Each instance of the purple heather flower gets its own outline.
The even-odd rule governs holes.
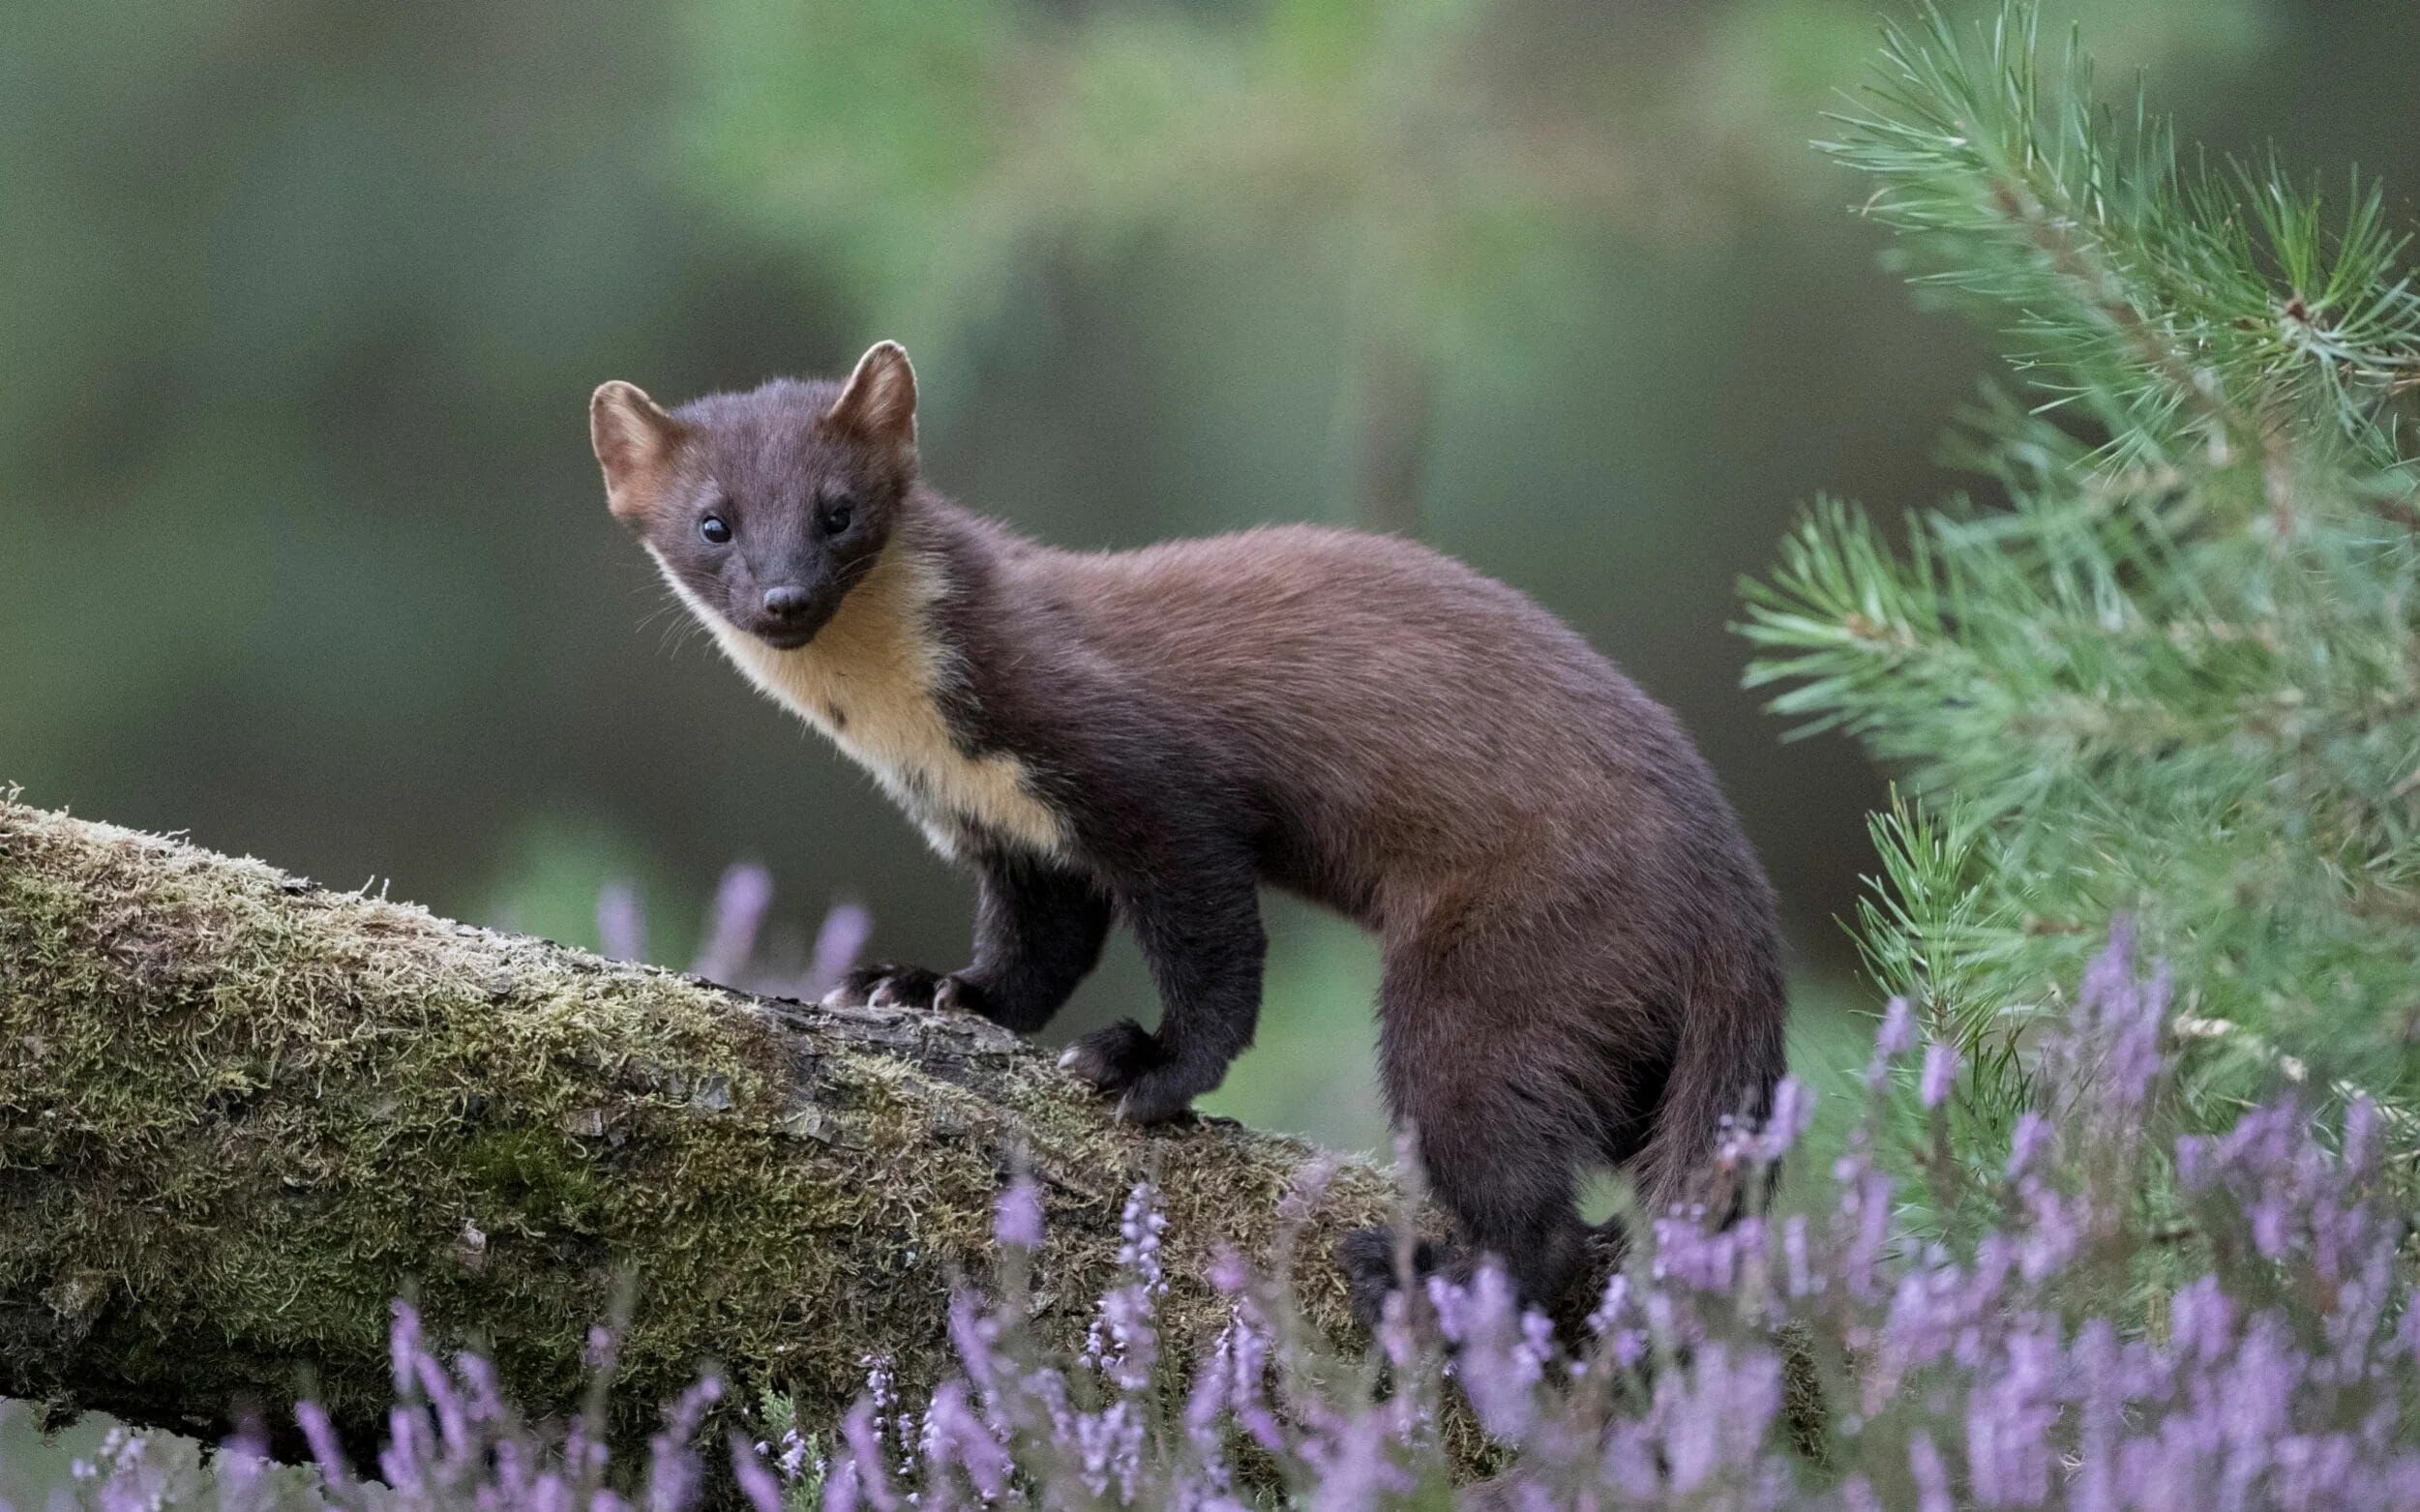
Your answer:
[[[269,1477],[270,1447],[265,1431],[257,1418],[248,1416],[235,1434],[222,1442],[211,1466],[219,1489],[221,1512],[265,1512],[274,1504],[275,1489]]]
[[[1625,1420],[1614,1423],[1599,1461],[1599,1476],[1605,1484],[1619,1492],[1621,1500],[1649,1506],[1663,1499],[1662,1449],[1656,1434],[1645,1421]]]
[[[596,927],[602,954],[612,960],[633,962],[643,960],[644,934],[642,911],[636,890],[627,882],[613,881],[600,889],[596,905]]]
[[[2350,1176],[2366,1176],[2374,1170],[2379,1151],[2381,1116],[2376,1103],[2366,1092],[2356,1095],[2345,1109],[2340,1160],[2345,1171]]]
[[[693,1446],[707,1408],[723,1395],[720,1380],[708,1376],[688,1388],[665,1413],[664,1426],[652,1438],[645,1504],[646,1512],[680,1512],[692,1505],[702,1483],[702,1468]]]
[[[1511,1283],[1493,1261],[1482,1265],[1468,1286],[1457,1286],[1440,1274],[1427,1279],[1427,1294],[1445,1340],[1459,1347],[1452,1370],[1480,1423],[1496,1438],[1518,1442],[1536,1420],[1536,1388],[1542,1376],[1544,1362],[1532,1342],[1539,1336],[1526,1325]]]
[[[602,1375],[612,1372],[616,1365],[620,1341],[618,1331],[602,1325],[592,1325],[586,1333],[583,1358],[584,1367],[594,1374]]]
[[[1411,1490],[1413,1482],[1393,1461],[1391,1444],[1385,1424],[1376,1412],[1351,1416],[1332,1434],[1307,1447],[1320,1475],[1306,1501],[1317,1512],[1376,1512],[1389,1496]]]
[[[1813,1112],[1813,1098],[1799,1078],[1785,1076],[1775,1086],[1770,1113],[1762,1129],[1758,1154],[1767,1165],[1776,1164],[1783,1159],[1811,1123]]]
[[[812,1443],[793,1427],[785,1431],[777,1465],[785,1482],[796,1482],[805,1473],[812,1451]]]
[[[2063,1349],[2055,1334],[2020,1331],[2007,1340],[2005,1368],[1981,1371],[1968,1398],[1966,1457],[1972,1493],[1981,1505],[1992,1507],[2031,1507],[2043,1505],[2048,1495],[2054,1450],[2048,1436],[2057,1416],[2055,1401]]]
[[[1920,1101],[1926,1109],[1939,1108],[1951,1094],[1959,1064],[1959,1056],[1954,1047],[1943,1041],[1935,1040],[1927,1045],[1920,1082]]]
[[[1095,1497],[1108,1497],[1112,1483],[1118,1484],[1120,1501],[1132,1503],[1146,1425],[1134,1402],[1120,1400],[1098,1413],[1078,1413],[1073,1424],[1082,1485]]]
[[[845,1457],[834,1465],[823,1482],[822,1503],[822,1512],[858,1512],[865,1500],[860,1493],[857,1467],[853,1458]]]
[[[842,1436],[849,1451],[846,1466],[851,1506],[861,1501],[879,1512],[897,1512],[901,1502],[892,1489],[877,1422],[878,1409],[873,1397],[863,1398],[843,1417]],[[827,1486],[843,1477],[837,1472]]]
[[[2235,1305],[2215,1275],[2206,1275],[2179,1290],[2169,1301],[2169,1349],[2189,1367],[2214,1368],[2233,1347],[2235,1331]]]
[[[732,865],[723,875],[708,909],[702,943],[690,968],[691,974],[714,982],[736,985],[747,968],[772,897],[771,874],[762,864],[744,862]]]
[[[1228,1483],[1223,1431],[1236,1404],[1230,1399],[1236,1328],[1232,1321],[1220,1334],[1208,1362],[1197,1371],[1187,1394],[1181,1419],[1185,1432],[1212,1488],[1222,1488]]]
[[[818,931],[812,949],[809,975],[796,995],[809,1001],[820,997],[841,982],[861,956],[872,931],[872,917],[868,909],[858,904],[843,902],[829,908]]]
[[[1630,1310],[1630,1279],[1627,1273],[1617,1270],[1607,1281],[1596,1308],[1586,1320],[1591,1334],[1601,1338],[1622,1321]]]
[[[784,1512],[781,1485],[763,1460],[762,1448],[753,1446],[735,1435],[731,1438],[730,1451],[734,1479],[753,1512]]]
[[[1935,1442],[1929,1434],[1920,1429],[1911,1436],[1908,1446],[1909,1468],[1917,1488],[1919,1512],[1954,1512],[1950,1496],[1948,1472]]]
[[[484,1356],[464,1351],[456,1361],[457,1374],[462,1383],[465,1410],[472,1420],[479,1423],[496,1423],[504,1417],[505,1411],[502,1395],[494,1368]]]
[[[1884,1290],[1879,1273],[1890,1233],[1893,1184],[1886,1174],[1869,1168],[1849,1171],[1839,1199],[1838,1213],[1852,1228],[1842,1251],[1840,1270],[1852,1295],[1863,1302],[1878,1297]]]
[[[351,1473],[328,1414],[317,1402],[304,1400],[295,1405],[295,1417],[322,1477],[333,1486],[343,1487],[351,1484]]]
[[[425,1415],[415,1408],[399,1403],[390,1408],[388,1438],[378,1457],[379,1472],[386,1484],[402,1492],[412,1493],[422,1488],[424,1470],[431,1456],[425,1429]]]
[[[2094,1211],[2088,1200],[2074,1199],[2030,1183],[2019,1191],[2026,1221],[2017,1237],[2020,1273],[2029,1284],[2038,1286],[2060,1274],[2080,1250]]]
[[[1783,1221],[1783,1248],[1788,1294],[1793,1300],[1810,1296],[1820,1289],[1821,1277],[1815,1273],[1809,1260],[1808,1220],[1805,1214],[1792,1214]]]
[[[436,1420],[446,1458],[450,1465],[467,1466],[479,1451],[474,1440],[469,1411],[443,1365],[424,1350],[415,1361],[421,1393]]]
[[[1685,1376],[1669,1376],[1658,1384],[1666,1426],[1664,1447],[1671,1492],[1686,1497],[1718,1479],[1725,1470],[1752,1464],[1782,1404],[1779,1359],[1766,1349],[1741,1352],[1725,1342],[1714,1341],[1697,1349]]]
[[[1285,1429],[1269,1404],[1268,1389],[1272,1341],[1255,1309],[1240,1301],[1214,1350],[1210,1370],[1223,1372],[1222,1393],[1235,1423],[1265,1450],[1275,1454],[1285,1446]]]
[[[1001,1247],[1035,1252],[1043,1245],[1045,1222],[1043,1206],[1038,1188],[1031,1177],[1020,1177],[999,1197],[996,1203],[994,1232],[996,1241]]]
[[[1166,1222],[1155,1206],[1149,1182],[1133,1187],[1121,1215],[1119,1263],[1128,1280],[1100,1297],[1082,1358],[1089,1367],[1103,1372],[1120,1391],[1136,1392],[1148,1385],[1156,1357],[1155,1306],[1167,1288],[1159,1258]]]
[[[1887,1004],[1875,1041],[1874,1051],[1875,1064],[1879,1066],[1907,1052],[1916,1044],[1917,1028],[1914,1007],[1908,998],[1900,996],[1892,998]]]
[[[997,1403],[1014,1369],[1013,1363],[1001,1358],[997,1348],[1001,1330],[1000,1320],[984,1313],[980,1296],[963,1288],[953,1294],[948,1313],[948,1334],[960,1366],[988,1406]],[[995,1412],[992,1419],[996,1427],[1001,1423]]]
[[[422,1357],[422,1327],[418,1311],[409,1303],[399,1299],[390,1304],[392,1320],[389,1338],[390,1366],[394,1390],[399,1398],[409,1398],[420,1379],[419,1363]]]
[[[925,1416],[924,1445],[928,1463],[938,1467],[956,1466],[983,1500],[995,1500],[1005,1492],[1013,1466],[1009,1456],[990,1428],[972,1411],[963,1383],[947,1380],[936,1389]]]
[[[2029,1174],[2051,1147],[2054,1138],[2051,1123],[2037,1111],[2027,1110],[2019,1114],[2011,1135],[2011,1149],[2005,1170],[2007,1179],[2015,1183]]]

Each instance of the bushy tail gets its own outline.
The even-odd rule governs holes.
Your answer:
[[[1715,1167],[1719,1141],[1728,1119],[1761,1123],[1770,1113],[1773,1091],[1785,1070],[1786,988],[1775,948],[1769,942],[1703,966],[1679,1021],[1675,1055],[1647,1145],[1631,1167],[1641,1213],[1658,1217],[1677,1204],[1720,1204],[1726,1222],[1747,1195]]]

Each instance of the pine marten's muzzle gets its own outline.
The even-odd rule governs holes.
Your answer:
[[[740,627],[758,638],[780,649],[793,649],[807,644],[830,618],[840,600],[839,584],[827,580],[818,587],[792,582],[777,583],[762,590],[755,611],[743,621]]]

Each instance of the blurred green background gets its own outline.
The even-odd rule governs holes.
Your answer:
[[[1795,503],[1827,489],[1895,512],[1957,485],[1931,462],[1936,438],[1988,367],[1988,342],[1912,305],[1851,202],[1863,190],[1806,148],[1871,55],[1877,11],[1867,0],[1280,0],[577,4],[562,0],[194,0],[172,7],[101,0],[15,11],[0,77],[0,774],[36,802],[252,852],[346,888],[369,881],[448,912],[591,944],[598,885],[628,876],[646,900],[653,960],[683,963],[718,871],[739,856],[771,866],[781,913],[803,926],[844,896],[872,906],[880,955],[959,964],[971,897],[862,777],[720,666],[605,512],[583,423],[588,391],[622,376],[670,400],[783,372],[838,372],[877,336],[906,341],[922,375],[927,474],[962,499],[1060,544],[1104,548],[1295,518],[1408,529],[1539,596],[1684,715],[1726,781],[1786,898],[1816,1069],[1843,1056],[1854,966],[1842,935],[1881,780],[1838,741],[1788,745],[1740,688],[1734,579],[1762,569]],[[2420,9],[2404,0],[2076,0],[2053,7],[2213,146],[2383,173],[2402,216],[2420,178]],[[1352,1144],[1378,1137],[1366,1009],[1376,952],[1348,929],[1279,902],[1265,1035],[1214,1107]],[[1149,1003],[1139,963],[1123,943],[1057,1033]]]

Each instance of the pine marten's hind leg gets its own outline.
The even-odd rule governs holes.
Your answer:
[[[1597,1134],[1570,1062],[1572,1048],[1518,972],[1491,973],[1466,941],[1435,961],[1405,951],[1389,961],[1381,993],[1381,1071],[1397,1121],[1412,1128],[1432,1194],[1456,1222],[1451,1246],[1417,1245],[1413,1267],[1466,1279],[1488,1255],[1501,1264],[1527,1303],[1553,1309],[1587,1259],[1589,1231],[1576,1211],[1575,1187],[1580,1169],[1595,1157]],[[1359,1315],[1372,1323],[1396,1282],[1394,1237],[1376,1228],[1349,1236],[1339,1251]]]

